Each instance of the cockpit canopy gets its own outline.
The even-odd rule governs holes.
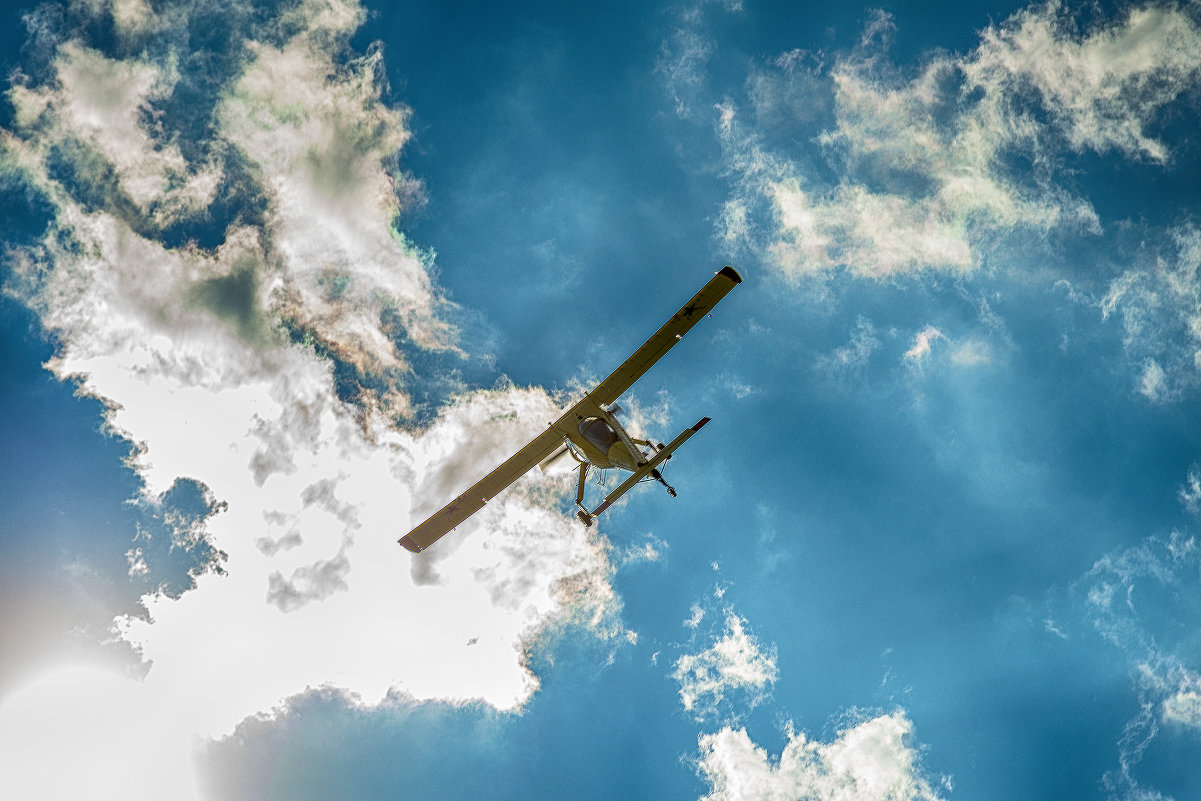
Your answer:
[[[612,427],[601,418],[591,417],[582,421],[579,426],[579,432],[587,441],[600,450],[602,454],[607,454],[612,446],[619,441],[619,437]]]

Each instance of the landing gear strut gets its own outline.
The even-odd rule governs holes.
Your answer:
[[[665,480],[657,469],[651,471],[651,477],[663,485],[667,490],[671,497],[676,497],[678,492],[669,484]]]
[[[591,527],[593,523],[594,517],[583,504],[584,489],[589,466],[588,462],[584,462],[580,464],[576,503],[579,510],[576,517],[587,527]]]

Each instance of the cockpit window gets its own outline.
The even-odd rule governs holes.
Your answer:
[[[609,449],[619,440],[618,434],[601,418],[587,418],[579,426],[579,430],[582,436],[590,443],[595,446],[603,453],[608,453]]]

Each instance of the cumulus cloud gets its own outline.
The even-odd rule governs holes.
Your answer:
[[[34,308],[59,347],[49,369],[107,404],[106,426],[134,444],[128,462],[142,480],[143,503],[154,503],[185,477],[207,498],[207,512],[179,522],[180,541],[199,536],[217,569],[197,569],[190,591],[146,595],[143,614],[114,621],[114,634],[139,652],[147,675],[139,683],[100,679],[68,703],[52,702],[70,675],[31,693],[28,706],[0,707],[0,740],[18,741],[37,708],[47,735],[29,744],[56,750],[55,739],[126,708],[135,740],[121,747],[172,767],[178,784],[155,795],[191,796],[187,752],[195,737],[220,736],[241,721],[311,687],[328,686],[369,705],[400,693],[416,699],[481,700],[504,710],[519,707],[539,685],[525,664],[528,644],[554,626],[575,625],[624,642],[607,544],[593,531],[574,525],[557,510],[563,487],[533,475],[417,561],[395,541],[461,479],[531,438],[559,413],[547,392],[506,387],[469,394],[413,430],[399,426],[412,412],[410,389],[425,379],[412,366],[414,353],[456,354],[455,335],[423,254],[397,228],[403,201],[414,189],[397,164],[396,152],[408,139],[405,110],[384,103],[379,50],[354,58],[346,46],[364,11],[350,0],[312,0],[255,14],[238,4],[173,3],[153,8],[130,1],[71,6],[97,24],[55,29],[40,19],[48,63],[19,76],[9,95],[17,112],[14,130],[1,134],[5,168],[19,171],[53,211],[42,238],[6,254],[15,277],[6,290]],[[196,14],[221,33],[221,51],[195,51],[185,34]],[[139,47],[109,48],[80,38],[107,20]],[[137,790],[138,775],[98,786],[118,798]],[[6,795],[28,794],[5,765]],[[128,557],[130,571],[142,573],[145,553],[133,548]],[[54,752],[87,760],[88,748]]]
[[[678,682],[680,699],[685,710],[701,721],[716,715],[726,707],[731,697],[736,696],[744,701],[746,708],[752,708],[767,698],[779,674],[775,646],[765,647],[748,631],[746,621],[732,612],[727,612],[724,632],[707,648],[697,653],[682,655],[676,662],[672,676]],[[686,625],[694,629],[699,625],[702,616],[697,614],[700,608],[694,607],[693,617]]]
[[[173,704],[158,703],[143,686],[126,678],[94,667],[72,666],[55,669],[7,698],[0,705],[0,784],[11,797],[126,799],[169,798],[189,801],[202,797],[190,763],[196,746],[192,734],[178,725]]]
[[[1026,9],[983,31],[977,48],[963,55],[936,55],[915,75],[901,75],[889,64],[886,51],[893,25],[887,15],[874,16],[855,50],[839,55],[790,51],[753,69],[742,98],[733,93],[713,102],[717,134],[735,190],[719,215],[718,236],[727,248],[746,247],[791,279],[819,277],[838,271],[875,279],[928,270],[964,275],[982,269],[996,246],[1059,230],[1099,232],[1099,219],[1089,202],[1056,184],[1063,155],[1093,150],[1161,164],[1171,159],[1168,147],[1148,132],[1201,74],[1201,32],[1186,9],[1172,6],[1130,10],[1117,19],[1100,21],[1084,34],[1076,32],[1071,14],[1057,2]],[[703,39],[703,18],[697,15],[689,31]],[[689,72],[689,87],[696,86],[695,70]]]
[[[913,726],[902,711],[871,718],[840,730],[832,743],[812,741],[802,732],[787,731],[788,740],[778,758],[773,758],[751,740],[745,729],[727,727],[699,738],[698,774],[712,787],[704,801],[752,801],[800,799],[823,801],[933,801],[940,796],[919,771],[918,751],[909,744]]]

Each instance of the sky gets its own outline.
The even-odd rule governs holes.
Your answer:
[[[1201,6],[1197,3],[763,3],[754,1],[552,4],[78,0],[4,5],[0,115],[0,461],[0,796],[58,799],[617,798],[860,801],[1138,800],[1201,798],[1201,388]],[[641,486],[587,529],[573,518],[573,474],[533,472],[428,551],[409,555],[395,540],[517,449],[630,354],[724,264],[746,280],[621,399],[629,429],[662,441],[711,416],[665,471],[680,496]]]

